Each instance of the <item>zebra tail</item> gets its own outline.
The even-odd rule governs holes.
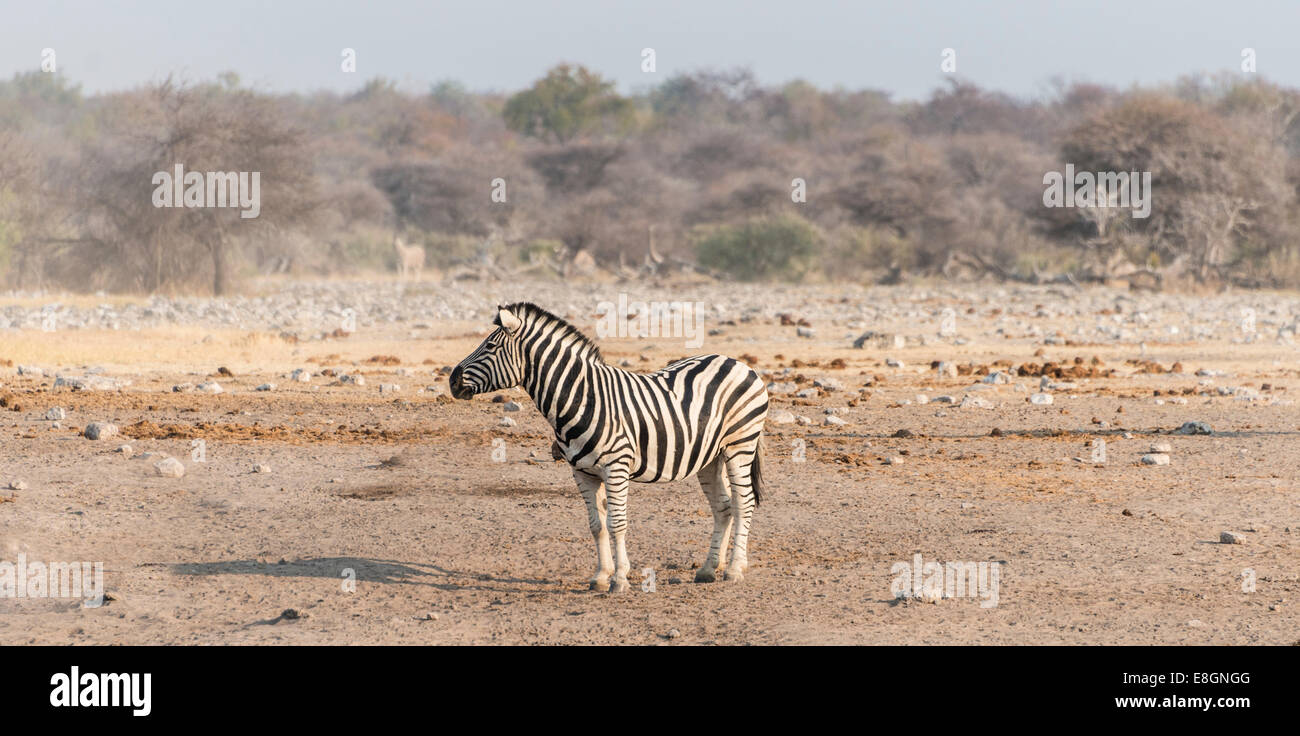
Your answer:
[[[751,481],[755,502],[755,507],[759,506],[761,502],[762,472],[762,463],[764,451],[764,436],[760,434],[755,454],[754,460],[751,467]]]

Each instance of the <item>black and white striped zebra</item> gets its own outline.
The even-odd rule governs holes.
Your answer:
[[[724,573],[726,580],[741,581],[747,568],[747,545],[752,515],[761,497],[762,433],[768,407],[767,391],[760,377],[744,363],[720,355],[702,355],[680,360],[652,374],[638,374],[605,363],[597,346],[570,323],[529,302],[499,307],[493,333],[454,369],[450,377],[451,394],[459,399],[516,386],[524,388],[555,431],[555,450],[569,463],[588,510],[589,525],[597,546],[598,566],[590,585],[595,590],[627,591],[630,566],[626,549],[628,483],[679,480],[696,473],[713,511],[714,527],[707,559],[694,578],[698,582],[713,582],[731,541],[731,556]]]

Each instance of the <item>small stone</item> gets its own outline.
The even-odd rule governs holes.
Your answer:
[[[892,456],[886,459],[886,464],[893,466],[897,466],[905,464],[905,458],[898,456]]]
[[[796,422],[801,426],[809,426],[813,424],[813,421],[807,416],[800,415],[796,417]]]
[[[195,389],[201,392],[211,394],[220,394],[224,392],[224,390],[216,381],[207,381],[198,385]]]
[[[1170,461],[1169,455],[1164,454],[1153,453],[1149,454],[1146,454],[1141,457],[1141,462],[1146,465],[1160,466],[1169,465]]]
[[[1035,405],[1050,405],[1054,403],[1054,399],[1053,395],[1046,393],[1035,393],[1030,396],[1030,402]]]
[[[379,392],[382,394],[400,392],[401,388],[400,385],[391,383],[381,383],[379,386]]]
[[[516,426],[516,421],[509,417],[501,417],[501,418],[498,424],[503,427],[511,427]]]
[[[802,398],[816,398],[819,394],[819,390],[815,388],[809,388],[798,391],[795,397]]]
[[[257,463],[259,464],[254,465],[253,472],[258,473],[270,473],[271,469],[269,465],[261,463]]]
[[[915,398],[915,403],[918,405],[924,405],[929,403],[929,399],[927,395],[923,394],[918,394]]]
[[[803,338],[810,339],[815,337],[815,330],[808,327],[797,327],[796,333],[798,337]]]
[[[1166,443],[1158,443],[1150,446],[1148,452],[1166,454],[1170,453],[1172,449],[1170,444]]]
[[[769,420],[775,425],[792,424],[796,422],[796,416],[791,412],[783,409],[772,412],[769,416]]]
[[[1209,435],[1213,433],[1212,428],[1207,423],[1199,421],[1189,421],[1180,426],[1176,431],[1177,434],[1190,435]]]
[[[820,378],[814,380],[814,386],[829,392],[841,390],[843,389],[843,383],[837,379],[831,378]]]
[[[191,383],[186,382],[172,386],[172,392],[177,393],[182,393],[190,391],[194,389],[194,385]]]
[[[886,358],[885,362],[888,367],[900,369],[906,366],[903,362],[893,358]]]
[[[117,452],[123,455],[124,457],[129,459],[134,453],[132,446],[124,444],[117,448]]]
[[[48,409],[45,415],[45,419],[49,421],[60,421],[66,419],[66,411],[60,407],[53,407]]]
[[[8,489],[16,491],[22,491],[28,489],[28,484],[23,480],[19,479],[15,479],[8,484]]]
[[[978,396],[968,395],[963,397],[959,407],[964,409],[971,408],[980,408],[987,409],[992,408],[992,404],[988,401]]]
[[[106,439],[119,434],[119,429],[116,425],[109,423],[92,422],[84,429],[83,434],[87,439],[94,440]]]
[[[296,368],[290,375],[290,379],[296,382],[309,383],[311,380],[311,371],[301,368]]]
[[[773,382],[768,385],[768,392],[772,394],[783,395],[791,394],[799,390],[796,383],[788,382]]]
[[[515,412],[520,410],[521,406],[517,403],[513,401],[508,401],[503,405],[503,410],[507,412]]]
[[[185,472],[184,464],[174,458],[169,457],[160,461],[154,465],[155,472],[160,476],[165,477],[179,478],[184,476]]]
[[[263,383],[255,388],[255,391],[262,392],[266,392],[273,391],[277,388],[275,383]]]
[[[1223,531],[1220,535],[1220,544],[1243,544],[1244,540],[1242,536],[1230,531]]]
[[[44,377],[44,370],[38,367],[19,365],[17,368],[17,375],[24,375],[36,377]]]
[[[846,420],[834,415],[826,415],[823,421],[823,425],[834,426],[843,426],[847,424]]]
[[[998,385],[1005,384],[1009,384],[1011,380],[1010,376],[1006,373],[999,371],[995,371],[987,375],[982,379],[982,383]]]
[[[666,633],[666,638],[671,639],[675,639],[681,636],[680,630],[673,628]]]

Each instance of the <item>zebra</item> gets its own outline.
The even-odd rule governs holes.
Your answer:
[[[498,307],[493,329],[480,346],[451,371],[449,381],[451,394],[458,399],[470,400],[473,396],[521,385],[556,432],[552,452],[568,462],[586,505],[590,530],[597,548],[597,568],[590,580],[591,590],[625,593],[630,566],[626,549],[628,482],[648,483],[677,480],[696,474],[713,512],[714,526],[706,560],[695,576],[695,582],[713,582],[731,541],[731,555],[723,575],[726,581],[742,581],[748,566],[747,546],[753,512],[762,498],[763,427],[769,404],[765,383],[747,364],[721,355],[701,355],[679,360],[654,373],[639,374],[606,363],[597,345],[572,324],[532,303],[520,302]]]

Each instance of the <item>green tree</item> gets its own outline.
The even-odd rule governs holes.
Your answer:
[[[579,135],[626,130],[630,126],[634,112],[633,103],[614,92],[614,82],[607,81],[584,67],[562,64],[552,69],[529,89],[513,95],[506,104],[502,114],[507,127],[514,131],[551,142],[564,143]]]
[[[737,280],[752,281],[772,279],[799,280],[813,268],[816,256],[822,250],[823,240],[817,229],[800,217],[788,216],[754,219],[740,225],[724,225],[708,232],[696,242],[697,256],[701,265],[722,272]]]

